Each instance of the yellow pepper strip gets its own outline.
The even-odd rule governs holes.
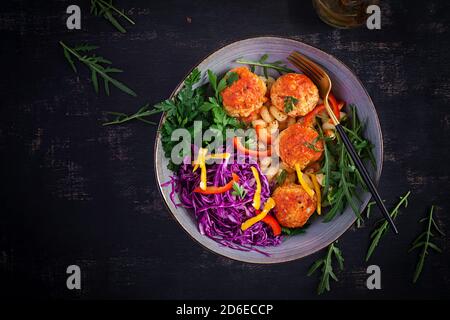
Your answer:
[[[207,180],[206,173],[206,155],[208,151],[208,150],[204,148],[200,148],[199,151],[197,160],[193,169],[193,172],[195,172],[199,166],[201,170],[200,181],[200,189],[205,190],[207,185],[206,180]]]
[[[253,199],[253,207],[257,210],[259,210],[261,205],[260,203],[261,193],[261,184],[258,170],[253,166],[252,165],[251,169],[255,179],[256,183],[256,188],[255,193]]]
[[[297,164],[295,164],[295,168],[297,173],[298,179],[300,183],[303,188],[308,194],[311,198],[314,196],[314,192],[305,181],[303,178],[303,174],[300,169],[300,166]]]
[[[219,154],[212,154],[205,156],[205,161],[211,159],[227,159],[232,155],[229,153],[223,153]],[[194,163],[195,165],[193,169],[193,172],[195,172],[199,166],[199,158]],[[202,148],[201,150],[207,150]],[[199,152],[199,156],[200,158],[200,151]],[[205,152],[206,154],[206,151],[202,151]]]
[[[310,177],[313,183],[315,192],[316,192],[317,198],[317,206],[316,210],[319,216],[320,214],[321,216],[321,193],[320,186],[317,180],[317,178],[315,174],[309,174]]]
[[[265,204],[264,207],[263,211],[257,215],[245,221],[241,226],[241,230],[244,231],[251,227],[252,226],[266,217],[268,213],[275,205],[275,201],[271,198],[269,198]]]
[[[207,160],[212,159],[227,159],[232,155],[229,153],[223,153],[219,154],[211,154],[206,157]]]

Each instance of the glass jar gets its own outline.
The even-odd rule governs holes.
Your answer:
[[[379,0],[312,0],[315,9],[321,20],[333,27],[345,29],[358,27],[364,24],[368,16],[366,10],[369,5],[375,4],[379,4]]]

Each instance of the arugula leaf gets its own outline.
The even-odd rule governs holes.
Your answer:
[[[64,55],[74,72],[78,72],[73,60],[73,57],[88,67],[91,72],[91,79],[94,89],[97,94],[99,93],[99,88],[98,77],[102,78],[104,82],[105,91],[108,96],[110,92],[109,87],[110,83],[122,91],[135,97],[138,95],[134,91],[121,82],[112,77],[110,74],[115,73],[122,72],[122,70],[108,66],[112,62],[100,56],[93,54],[89,55],[85,54],[97,48],[96,46],[85,45],[70,47],[61,41],[59,42],[63,49]]]
[[[297,99],[294,97],[290,96],[286,96],[284,100],[284,109],[285,113],[288,113],[292,111],[296,103],[298,103],[298,99]]]
[[[321,267],[321,272],[322,272],[320,280],[317,291],[319,295],[331,290],[330,285],[330,278],[336,281],[339,281],[333,270],[333,263],[332,258],[334,256],[338,264],[339,269],[342,270],[344,269],[344,259],[341,251],[336,245],[337,241],[329,246],[327,250],[327,254],[322,258],[318,260],[313,264],[309,270],[307,275],[310,276],[313,274]]]
[[[281,61],[267,62],[268,58],[269,58],[268,54],[265,54],[261,56],[261,58],[257,61],[253,61],[241,58],[236,60],[236,63],[245,64],[249,65],[250,67],[251,72],[255,72],[255,67],[261,67],[266,78],[268,77],[268,69],[272,69],[276,71],[281,75],[284,73],[294,73],[295,71],[289,68]]]
[[[91,0],[91,7],[90,12],[96,16],[102,16],[112,24],[116,29],[122,33],[126,33],[126,29],[122,26],[116,18],[116,16],[124,19],[134,26],[135,22],[126,15],[123,9],[121,10],[117,9],[113,4],[112,0]]]
[[[426,230],[419,235],[412,244],[408,252],[410,252],[418,248],[423,247],[419,255],[419,259],[416,266],[413,278],[413,283],[416,283],[420,276],[425,262],[425,258],[429,255],[428,247],[441,254],[442,250],[430,240],[435,236],[433,232],[434,230],[442,236],[446,235],[441,231],[433,217],[434,206],[432,206],[429,213],[428,218],[421,219],[420,222],[427,221],[427,226]]]
[[[371,233],[370,238],[372,239],[367,252],[365,260],[366,262],[369,260],[380,241],[389,228],[389,224],[387,220],[383,220],[378,223],[378,227]],[[399,210],[402,205],[406,208],[408,204],[408,198],[411,192],[409,190],[404,196],[400,197],[400,200],[395,207],[390,213],[390,215],[393,220],[398,216]]]
[[[277,186],[281,186],[285,181],[287,176],[287,172],[284,168],[277,177],[276,180],[276,184]]]

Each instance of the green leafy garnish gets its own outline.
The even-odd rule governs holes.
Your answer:
[[[135,92],[119,81],[111,77],[111,73],[119,73],[123,70],[111,67],[112,62],[100,56],[94,54],[88,55],[86,54],[99,47],[87,45],[77,46],[72,48],[60,41],[59,43],[63,48],[65,57],[75,73],[78,72],[72,57],[76,58],[90,69],[91,73],[91,79],[96,93],[99,93],[99,77],[103,79],[104,87],[106,94],[110,95],[109,83],[126,93],[133,96],[137,96]]]
[[[116,18],[116,16],[124,19],[134,26],[135,22],[125,14],[124,10],[119,10],[113,5],[112,0],[91,0],[91,13],[97,16],[103,16],[107,20],[118,30],[123,33],[126,33],[126,29],[122,26]]]
[[[419,260],[416,266],[413,278],[413,283],[416,283],[423,269],[424,263],[426,257],[429,253],[428,249],[430,248],[434,250],[439,253],[443,252],[438,246],[430,240],[435,236],[433,230],[437,232],[442,236],[446,235],[441,231],[433,217],[434,206],[432,206],[429,213],[428,217],[421,219],[420,222],[424,222],[427,221],[427,226],[426,230],[419,235],[412,244],[412,245],[408,252],[410,252],[418,248],[422,248],[419,256]]]
[[[239,183],[234,182],[233,186],[233,190],[232,195],[234,195],[242,199],[243,198],[244,198],[246,194],[246,190],[243,186],[238,184]]]
[[[365,261],[368,261],[372,255],[375,249],[378,245],[382,237],[387,231],[389,228],[389,224],[387,220],[384,219],[380,221],[379,220],[377,228],[371,233],[370,237],[372,240],[366,255]],[[393,210],[389,213],[393,221],[396,218],[402,205],[406,208],[408,204],[408,198],[411,192],[409,190],[404,196],[400,197],[400,200]]]
[[[313,143],[305,142],[304,145],[308,148],[316,152],[321,152],[324,151],[316,147],[314,141]]]
[[[150,121],[146,119],[145,118],[151,115],[161,112],[161,111],[155,109],[151,109],[149,108],[149,104],[146,104],[137,111],[136,113],[129,115],[119,112],[114,112],[110,111],[105,113],[110,115],[115,116],[114,120],[107,122],[103,123],[102,125],[104,126],[120,124],[130,121],[134,120],[138,120],[144,122],[148,124],[156,125],[156,123],[152,121]]]
[[[329,210],[324,217],[324,222],[330,222],[338,213],[342,213],[348,203],[359,220],[360,217],[357,201],[355,200],[359,200],[357,196],[357,189],[360,185],[364,190],[365,184],[360,175],[339,136],[334,139],[324,136],[321,126],[319,124],[319,136],[324,142],[324,154],[321,171],[324,175],[323,207],[329,206]],[[350,116],[341,123],[345,130],[350,133],[349,137],[353,144],[359,156],[363,159],[373,159],[372,151],[372,145],[363,136],[364,127],[360,122],[355,107],[350,104]]]
[[[332,261],[333,255],[336,259],[340,270],[344,270],[344,259],[341,251],[336,245],[337,242],[331,244],[328,248],[327,253],[325,257],[316,261],[311,267],[308,272],[308,276],[311,276],[317,269],[321,268],[322,275],[318,286],[317,293],[320,295],[326,291],[330,291],[330,278],[338,282],[338,279],[333,270],[333,265]]]
[[[228,116],[223,108],[220,93],[227,85],[227,77],[224,77],[217,83],[217,75],[210,70],[207,71],[209,83],[213,91],[213,96],[207,95],[205,86],[197,86],[194,90],[194,86],[200,81],[201,75],[200,71],[196,67],[186,79],[183,86],[174,98],[166,100],[155,105],[151,108],[147,105],[138,110],[135,114],[129,115],[117,112],[108,112],[116,118],[111,121],[104,123],[104,125],[120,124],[132,120],[138,120],[153,124],[147,117],[157,113],[166,112],[166,117],[161,129],[161,139],[164,152],[166,158],[171,159],[171,154],[172,150],[180,141],[172,141],[171,137],[174,130],[181,128],[187,129],[193,139],[202,132],[195,132],[194,122],[198,121],[202,123],[202,128],[208,128],[216,130],[225,137],[227,129],[242,128],[241,122],[235,118]],[[170,159],[168,167],[171,171],[176,171],[179,166],[174,163]],[[207,147],[209,141],[203,141],[203,147]],[[179,154],[183,158],[186,154]]]
[[[372,201],[367,204],[366,213],[366,218],[368,219],[370,218],[370,214],[372,209],[372,206],[376,204],[376,202],[374,201]],[[364,221],[363,217],[360,215],[361,216],[357,217],[356,224],[357,228],[359,228],[363,225],[362,224]]]
[[[284,109],[285,113],[288,113],[292,111],[295,106],[296,103],[298,103],[298,99],[297,99],[294,97],[290,96],[286,96],[284,99]]]
[[[227,85],[227,86],[231,86],[232,84],[238,80],[239,80],[239,75],[235,72],[230,72],[226,74],[228,75],[226,77]]]
[[[299,228],[292,228],[282,227],[282,233],[288,236],[292,236],[300,234],[302,234],[306,233],[306,229],[305,227]]]
[[[276,180],[276,184],[277,186],[281,186],[285,181],[287,176],[287,172],[284,168],[277,177]]]
[[[278,72],[280,75],[284,73],[291,73],[295,72],[295,71],[289,68],[281,61],[267,62],[268,57],[269,58],[268,54],[265,54],[261,56],[261,57],[258,61],[254,61],[243,59],[237,59],[236,62],[237,63],[250,65],[250,70],[255,73],[255,67],[261,67],[263,71],[264,76],[268,79],[268,69],[272,69]]]

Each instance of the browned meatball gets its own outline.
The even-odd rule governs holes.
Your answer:
[[[295,124],[282,131],[279,136],[278,143],[278,153],[283,162],[293,169],[295,168],[295,164],[299,164],[301,170],[302,170],[311,163],[315,162],[321,158],[323,151],[323,141],[318,139],[318,135],[317,131],[310,127],[305,126],[301,124]]]
[[[260,77],[253,73],[246,67],[237,67],[229,71],[234,72],[238,75],[239,79],[221,92],[224,108],[229,115],[233,117],[248,117],[259,110],[267,99],[265,96],[267,90],[266,85]]]
[[[270,92],[272,104],[278,109],[287,113],[290,117],[303,116],[312,111],[317,104],[319,99],[319,94],[318,89],[314,83],[306,76],[302,74],[288,73],[278,78],[272,86]]]
[[[280,224],[285,227],[294,228],[302,227],[313,213],[316,209],[316,199],[309,196],[302,186],[295,184],[289,184],[278,187],[273,193],[272,197],[276,204],[274,208],[275,215]]]

